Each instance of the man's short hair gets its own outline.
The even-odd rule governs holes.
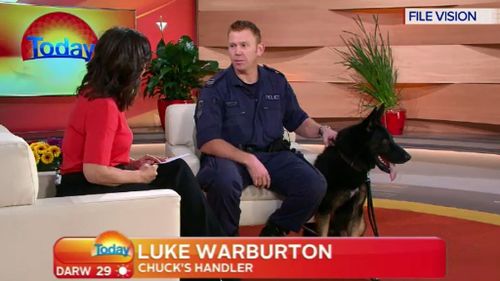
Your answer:
[[[230,25],[228,32],[228,34],[233,31],[242,31],[246,29],[250,30],[256,38],[258,40],[256,40],[258,44],[261,43],[261,34],[260,30],[253,22],[245,20],[237,20]]]

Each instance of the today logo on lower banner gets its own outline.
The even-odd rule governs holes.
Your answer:
[[[59,239],[54,246],[54,275],[59,278],[128,278],[132,277],[133,273],[134,245],[128,238],[116,231],[107,231],[94,238],[86,237],[67,237]]]

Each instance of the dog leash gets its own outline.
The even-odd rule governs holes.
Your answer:
[[[367,211],[370,224],[375,237],[379,237],[379,234],[374,211],[373,200],[371,189],[371,181],[369,177],[367,176],[365,183],[367,188]],[[376,278],[370,278],[371,281],[380,281],[380,279]]]
[[[379,234],[375,216],[375,212],[374,210],[372,193],[371,188],[371,181],[369,177],[367,176],[365,183],[367,188],[367,209],[369,221],[373,232],[374,236],[379,237]]]

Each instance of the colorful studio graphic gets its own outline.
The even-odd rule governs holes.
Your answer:
[[[86,64],[91,57],[99,36],[110,27],[117,26],[135,27],[135,11],[51,7],[22,5],[0,4],[0,18],[2,18],[2,27],[0,27],[0,80],[0,96],[45,96],[74,95],[76,88],[80,84],[86,69]]]

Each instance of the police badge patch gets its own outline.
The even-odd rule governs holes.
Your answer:
[[[213,78],[212,78],[208,80],[205,84],[206,87],[210,87],[215,83],[215,79]]]
[[[199,119],[201,117],[203,110],[203,105],[204,101],[200,99],[197,104],[196,109],[196,119]]]
[[[273,101],[279,101],[280,99],[280,95],[278,94],[266,94],[265,97],[266,100]]]

